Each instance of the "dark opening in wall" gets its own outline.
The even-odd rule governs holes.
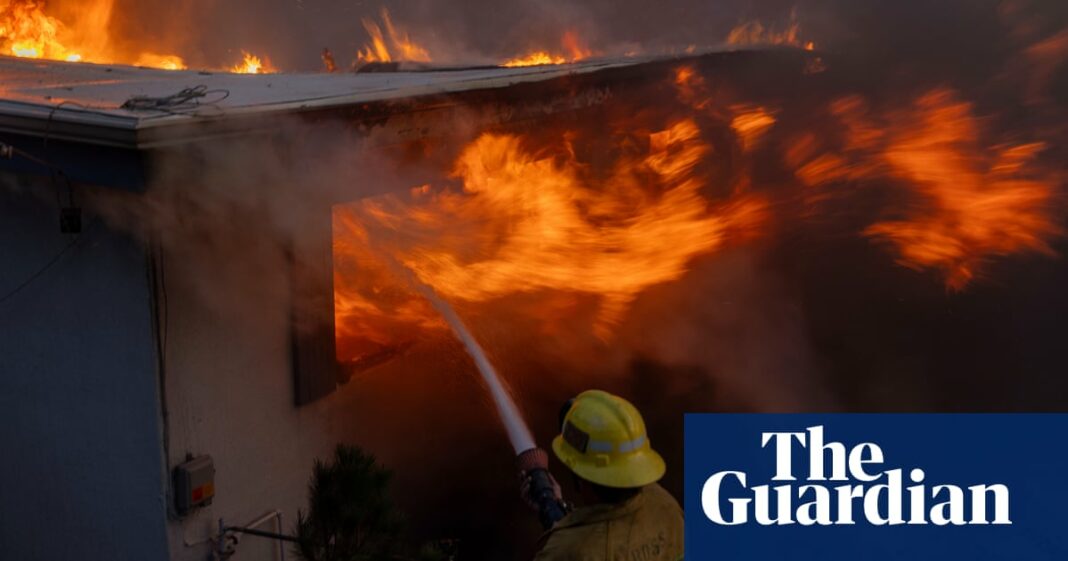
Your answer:
[[[308,404],[333,392],[338,385],[348,380],[338,365],[336,356],[332,270],[332,235],[329,209],[324,209],[324,220],[315,222],[309,227],[314,229],[293,242],[293,250],[290,255],[292,298],[292,353],[294,380],[294,401],[297,406]]]

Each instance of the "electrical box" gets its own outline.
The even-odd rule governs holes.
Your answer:
[[[178,513],[183,516],[193,509],[211,504],[215,493],[214,486],[214,467],[212,458],[208,455],[204,455],[189,460],[175,467],[174,472],[174,484],[175,506]]]

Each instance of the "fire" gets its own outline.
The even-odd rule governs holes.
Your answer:
[[[468,314],[490,305],[534,306],[528,313],[548,331],[568,318],[592,319],[592,333],[607,341],[626,317],[635,299],[648,288],[681,278],[696,259],[777,230],[779,222],[814,218],[813,205],[782,204],[798,198],[804,202],[879,200],[881,207],[846,204],[862,221],[854,233],[888,250],[902,266],[938,272],[949,290],[962,290],[982,275],[996,257],[1027,253],[1053,255],[1052,241],[1063,234],[1054,199],[1064,175],[1038,162],[1047,145],[1041,142],[993,142],[973,107],[947,88],[930,91],[904,107],[875,111],[860,95],[834,99],[827,108],[833,125],[824,130],[813,127],[791,138],[767,138],[777,131],[777,106],[732,101],[729,93],[713,90],[694,66],[679,66],[669,78],[682,105],[665,109],[658,128],[623,111],[616,121],[598,123],[599,134],[570,130],[548,135],[484,132],[465,145],[453,162],[451,180],[420,186],[403,195],[386,195],[334,207],[335,308],[340,360],[349,361],[445,327],[428,305],[399,279],[411,273]],[[777,151],[794,174],[796,191],[755,188],[754,165]],[[713,176],[718,165],[707,165],[723,146],[733,146],[730,158],[741,158],[728,176]],[[605,142],[615,147],[606,151],[583,142]],[[711,144],[729,130],[732,142]]]
[[[929,198],[930,205],[909,210],[903,219],[878,223],[867,229],[865,234],[897,247],[900,263],[917,268],[935,268],[943,271],[948,288],[960,290],[972,280],[990,257],[1026,251],[1053,254],[1047,240],[1061,231],[1048,212],[1053,192],[1053,182],[1029,170],[1029,164],[1044,147],[1041,143],[1000,146],[984,151],[975,146],[978,122],[970,115],[970,105],[955,100],[950,92],[940,89],[917,99],[914,113],[902,129],[893,134],[883,156],[893,175],[914,183],[919,194]]]
[[[165,55],[147,51],[127,52],[119,50],[112,42],[108,32],[115,0],[93,0],[79,4],[77,9],[66,21],[46,12],[47,3],[34,0],[0,0],[0,51],[17,57],[36,58],[74,62],[119,63],[169,69],[185,69],[184,61],[176,55]]]
[[[776,30],[770,27],[766,27],[758,21],[749,21],[738,25],[729,32],[726,42],[728,45],[739,46],[762,45],[778,45],[798,47],[808,50],[815,50],[815,43],[811,41],[803,41],[800,37],[800,25],[794,20],[783,30]]]
[[[617,159],[607,177],[593,176],[568,147],[566,138],[559,138],[557,146],[528,147],[526,138],[510,134],[485,133],[467,145],[456,160],[453,173],[461,190],[417,189],[408,197],[387,196],[338,207],[335,211],[336,315],[342,359],[351,358],[352,344],[344,342],[347,335],[383,331],[375,317],[385,316],[387,331],[395,335],[404,323],[426,327],[440,324],[409,290],[384,288],[385,267],[376,274],[366,272],[371,242],[391,255],[450,302],[480,303],[523,294],[573,294],[596,300],[595,334],[607,338],[624,316],[633,300],[647,287],[681,278],[694,258],[714,251],[759,229],[765,218],[765,202],[759,197],[743,195],[715,203],[701,194],[709,180],[697,168],[711,151],[695,121],[684,117],[662,130],[645,134],[646,151]],[[361,275],[350,274],[360,262],[365,264]]]
[[[243,62],[230,68],[230,72],[242,74],[256,74],[271,73],[275,72],[274,68],[269,63],[257,56],[243,50]]]
[[[381,11],[382,27],[377,24],[374,20],[367,18],[362,19],[362,23],[372,41],[357,53],[357,61],[361,63],[401,61],[418,62],[430,62],[431,58],[428,51],[411,39],[407,32],[401,31],[394,25],[388,10],[383,7]]]
[[[18,57],[51,59],[55,60],[80,61],[83,57],[82,53],[65,45],[64,41],[70,34],[68,28],[59,20],[46,14],[43,9],[43,5],[33,0],[6,0],[0,7],[0,45],[5,53]]]
[[[505,61],[501,66],[508,67],[520,67],[564,64],[569,62],[567,58],[561,55],[554,55],[544,51],[536,51],[525,55]]]
[[[890,206],[886,212],[894,216],[868,226],[862,234],[895,250],[900,264],[919,270],[932,269],[941,272],[949,290],[962,290],[976,278],[994,257],[1027,252],[1053,255],[1049,241],[1063,233],[1052,212],[1054,192],[1059,178],[1035,164],[1035,157],[1046,148],[1041,142],[983,145],[983,131],[969,104],[960,100],[949,89],[937,89],[922,95],[909,109],[892,111],[881,117],[872,115],[863,100],[853,97],[841,99],[832,104],[832,111],[844,125],[845,137],[843,151],[815,154],[813,137],[802,139],[787,157],[798,164],[796,175],[805,185],[816,187],[837,181],[891,180],[905,188],[904,204]]]
[[[563,53],[553,53],[543,50],[536,50],[521,56],[510,59],[500,65],[504,67],[521,67],[543,65],[555,65],[579,61],[593,56],[593,52],[584,46],[577,33],[573,31],[569,31],[564,34],[561,42]]]
[[[80,62],[127,64],[169,70],[180,70],[188,68],[182,57],[174,54],[165,54],[143,49],[121,49],[110,35],[109,30],[114,9],[114,0],[90,0],[78,3],[76,11],[50,13],[48,3],[37,0],[0,0],[0,52],[20,57]],[[233,72],[250,73],[274,72],[267,60],[246,52],[242,63],[229,69]]]
[[[134,61],[133,65],[168,70],[181,70],[187,68],[182,58],[174,55],[159,55],[151,53],[143,53]]]
[[[735,131],[744,150],[749,150],[756,145],[761,138],[766,134],[775,123],[775,119],[769,111],[762,107],[753,107],[745,105],[736,105],[731,108],[734,115],[731,121],[731,128]]]

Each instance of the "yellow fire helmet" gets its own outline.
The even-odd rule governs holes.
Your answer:
[[[651,448],[644,422],[638,410],[627,400],[600,390],[587,390],[574,399],[563,420],[561,434],[554,438],[552,445],[555,455],[570,469],[582,478],[603,486],[617,488],[636,488],[658,481],[665,472],[665,464],[661,456]]]

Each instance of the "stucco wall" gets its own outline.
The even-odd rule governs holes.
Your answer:
[[[307,485],[315,458],[328,458],[344,430],[336,394],[302,407],[294,406],[290,329],[291,325],[289,265],[279,242],[254,226],[261,223],[250,219],[247,228],[238,227],[228,234],[205,238],[178,228],[161,232],[165,250],[162,255],[167,297],[166,315],[167,349],[165,362],[170,442],[170,466],[183,462],[187,455],[209,454],[214,458],[216,495],[213,504],[169,524],[170,550],[175,560],[204,560],[209,554],[209,538],[217,532],[219,517],[229,525],[242,526],[272,510],[283,512],[283,531],[291,534],[298,508],[306,508]],[[244,536],[233,560],[275,559],[273,543],[258,537]],[[276,530],[269,523],[261,529]]]
[[[166,556],[165,513],[158,392],[146,258],[141,244],[87,216],[83,236],[46,272],[0,306],[0,459],[0,558],[24,560],[148,560]],[[15,191],[0,177],[0,299],[62,252],[73,238],[60,233],[56,195],[47,184]]]
[[[193,245],[174,232],[162,232],[166,305],[159,315],[165,322],[164,375],[168,414],[169,458],[164,468],[156,347],[152,326],[152,297],[148,272],[151,259],[144,243],[112,229],[87,213],[84,233],[49,270],[0,306],[0,445],[0,559],[208,560],[219,517],[232,525],[244,525],[270,511],[282,511],[283,531],[290,534],[299,508],[305,508],[307,485],[314,459],[329,457],[346,426],[336,395],[299,408],[293,405],[289,264],[274,242],[247,248],[229,244]],[[59,211],[52,191],[39,192],[0,185],[0,298],[65,250],[74,238],[58,232]],[[215,458],[217,495],[214,504],[179,520],[167,497],[169,471],[189,455],[210,454]],[[234,560],[276,559],[277,549],[270,540],[245,536]]]

